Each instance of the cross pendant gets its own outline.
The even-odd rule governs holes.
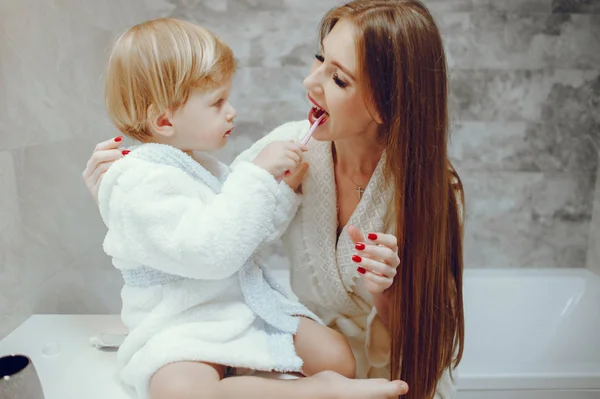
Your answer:
[[[356,190],[358,194],[358,198],[359,200],[361,199],[364,192],[364,190],[361,186],[357,186],[356,189]]]

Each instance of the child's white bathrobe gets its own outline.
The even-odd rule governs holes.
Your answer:
[[[122,380],[137,391],[139,396],[146,397],[150,377],[163,366],[175,361],[201,361],[259,370],[300,371],[303,363],[294,351],[293,336],[300,324],[296,314],[319,320],[302,305],[289,299],[261,261],[261,252],[287,228],[301,200],[286,184],[279,185],[269,173],[250,162],[241,162],[231,171],[209,154],[195,154],[197,162],[186,154],[172,147],[156,144],[144,144],[114,164],[104,176],[99,191],[99,207],[108,231],[103,247],[124,276],[122,319],[130,332],[119,350],[118,357]]]

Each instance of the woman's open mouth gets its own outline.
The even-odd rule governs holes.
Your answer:
[[[329,118],[329,114],[323,109],[316,105],[315,106],[313,101],[313,106],[310,111],[308,115],[309,123],[310,121],[311,125],[318,119],[322,116],[325,115],[325,116],[321,121],[319,125],[320,126],[324,124],[328,119]]]

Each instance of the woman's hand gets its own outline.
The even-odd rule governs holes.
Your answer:
[[[368,233],[366,242],[362,233],[355,226],[349,226],[349,235],[355,246],[355,253],[351,259],[357,264],[357,271],[364,276],[365,286],[370,293],[374,295],[381,294],[391,286],[397,273],[396,269],[400,265],[400,260],[398,256],[398,248],[397,239],[394,235],[379,233]]]
[[[368,233],[366,242],[360,230],[353,226],[349,226],[349,234],[351,239],[355,246],[355,253],[351,259],[357,264],[357,272],[363,275],[364,279],[365,287],[372,295],[373,303],[381,320],[388,328],[389,304],[385,292],[392,284],[397,273],[397,268],[400,263],[397,240],[396,236],[388,234],[378,233]]]
[[[97,144],[90,158],[87,163],[86,167],[82,174],[82,177],[85,182],[88,189],[97,203],[98,199],[98,191],[100,183],[104,174],[108,169],[112,163],[126,155],[130,152],[126,150],[122,151],[118,149],[122,141],[122,137],[119,136],[112,139]]]

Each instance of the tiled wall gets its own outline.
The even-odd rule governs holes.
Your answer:
[[[302,82],[317,46],[316,30],[321,14],[341,1],[329,0],[137,0],[119,1],[25,0],[0,2],[0,238],[0,337],[32,313],[93,313],[118,312],[120,304],[120,277],[101,250],[104,229],[94,205],[79,176],[95,143],[116,134],[104,115],[101,77],[109,48],[116,35],[131,24],[163,15],[195,20],[214,30],[232,46],[241,64],[232,99],[238,110],[235,138],[220,155],[226,162],[267,131],[285,121],[304,118],[308,109]],[[468,214],[465,255],[467,267],[578,267],[586,264],[598,156],[600,76],[600,1],[552,0],[426,0],[443,27],[451,68],[453,127],[452,154],[466,187]],[[273,264],[286,263],[275,257]]]
[[[586,262],[586,267],[588,268],[600,276],[600,172],[600,166],[597,175],[596,186],[594,196],[593,214],[592,217],[590,231],[588,241],[588,248]]]

